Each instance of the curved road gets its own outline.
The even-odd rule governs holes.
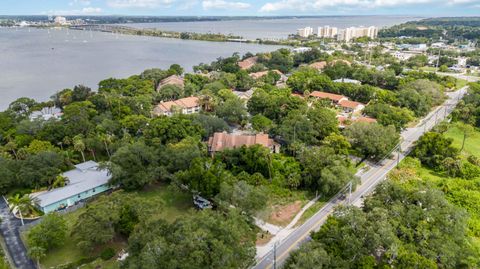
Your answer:
[[[252,268],[257,269],[267,269],[274,268],[274,257],[276,257],[276,264],[277,268],[283,264],[288,257],[290,252],[296,249],[304,242],[309,240],[310,233],[319,229],[334,210],[336,206],[347,203],[354,204],[363,201],[363,196],[372,192],[378,184],[384,180],[386,176],[410,151],[415,143],[422,135],[444,119],[452,112],[460,99],[464,96],[467,91],[467,86],[455,92],[448,93],[448,98],[443,105],[438,107],[423,119],[417,126],[404,130],[401,134],[401,141],[397,148],[399,147],[400,151],[395,153],[393,159],[386,159],[366,172],[360,177],[361,183],[351,195],[345,199],[341,199],[341,194],[337,194],[328,202],[314,215],[302,225],[296,229],[285,239],[277,245],[275,253],[273,249],[257,261],[257,264]]]
[[[21,239],[20,234],[19,228],[22,224],[20,220],[14,217],[10,211],[6,202],[4,198],[0,196],[0,215],[1,219],[0,228],[0,232],[4,239],[6,244],[7,250],[9,254],[13,261],[15,268],[20,269],[35,269],[37,268],[34,262],[28,257],[26,249]]]

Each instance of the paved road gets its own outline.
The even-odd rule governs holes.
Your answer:
[[[13,216],[10,212],[8,206],[3,197],[0,197],[0,216],[1,220],[0,227],[0,231],[4,239],[9,253],[12,258],[16,268],[19,269],[36,269],[36,267],[32,260],[28,258],[26,249],[22,241],[21,242],[20,234],[18,229],[21,225],[21,221]]]
[[[273,250],[260,259],[253,269],[268,269],[273,267],[274,256],[276,256],[277,265],[279,267],[286,259],[291,251],[296,249],[304,242],[308,240],[310,232],[318,230],[332,212],[336,206],[350,202],[351,204],[361,201],[364,195],[371,193],[379,183],[385,179],[387,174],[409,153],[414,143],[425,132],[429,130],[449,115],[459,101],[467,91],[467,86],[455,92],[449,93],[447,101],[441,106],[437,108],[428,115],[415,127],[406,129],[401,134],[400,153],[396,152],[391,159],[387,159],[372,168],[361,176],[361,183],[354,192],[352,192],[351,196],[345,200],[340,199],[340,194],[336,195],[322,208],[302,225],[295,230],[285,239],[277,245],[276,251],[275,255]]]

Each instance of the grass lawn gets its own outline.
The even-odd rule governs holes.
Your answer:
[[[434,72],[438,69],[436,67],[426,66],[419,68],[424,71]]]
[[[474,155],[478,157],[480,157],[480,131],[476,131],[466,139],[465,144],[464,150],[464,154],[469,155]],[[454,126],[453,126],[451,127],[450,127],[446,133],[445,132],[446,137],[452,138],[454,140],[453,144],[456,148],[460,149],[462,144],[463,138],[463,133],[458,127]]]
[[[460,89],[466,86],[469,82],[466,80],[457,78],[456,83],[456,89]]]
[[[189,214],[192,206],[191,196],[185,193],[180,193],[163,185],[150,186],[146,191],[133,193],[142,199],[153,201],[157,201],[161,204],[158,216],[166,221],[171,222],[182,216]],[[67,239],[63,246],[48,253],[46,257],[41,260],[42,268],[54,268],[60,265],[74,262],[88,257],[91,255],[86,255],[79,250],[76,240],[69,240],[67,235]],[[106,261],[98,259],[81,267],[83,268],[108,269],[116,269],[120,267],[116,260],[116,256],[110,260]],[[68,229],[67,234],[70,234],[79,216],[85,209],[82,208],[74,212],[65,215]],[[125,241],[117,238],[114,242],[104,247],[113,247],[117,252],[126,247],[127,245]]]
[[[316,213],[325,205],[326,201],[325,201],[321,199],[314,204],[304,212],[304,213],[296,224],[295,226],[299,226],[301,225]]]

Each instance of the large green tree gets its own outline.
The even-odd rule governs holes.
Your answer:
[[[64,244],[66,239],[67,231],[67,226],[66,221],[64,217],[56,213],[50,213],[43,217],[40,223],[32,228],[27,235],[27,239],[29,247],[38,247],[42,248],[47,251]]]
[[[215,212],[207,210],[197,214],[191,214],[176,221],[172,225],[160,220],[145,221],[137,228],[130,238],[129,243],[129,255],[125,267],[130,269],[139,268],[193,269],[198,268],[227,269],[248,268],[254,260],[255,250],[254,242],[255,234],[250,226],[245,220],[244,216],[231,210],[226,213]]]
[[[123,188],[129,190],[140,189],[146,185],[155,181],[159,176],[156,172],[156,170],[158,163],[157,157],[153,149],[140,142],[135,143],[130,145],[126,145],[120,148],[112,157],[108,166],[112,174],[110,184],[119,185]]]
[[[366,159],[379,160],[386,157],[392,151],[399,141],[400,136],[396,131],[394,126],[385,126],[375,123],[356,122],[344,130],[346,136],[349,140],[353,148],[356,149],[363,159],[362,161]]]

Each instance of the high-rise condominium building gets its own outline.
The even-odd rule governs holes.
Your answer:
[[[338,31],[338,28],[334,27],[331,27],[327,25],[327,26],[322,27],[318,27],[318,34],[317,32],[318,37],[325,38],[333,38],[337,35]]]
[[[313,35],[313,28],[311,27],[304,27],[306,28],[302,28],[297,30],[297,34],[301,37],[302,37],[306,38],[312,35]]]
[[[351,27],[344,29],[340,30],[337,36],[337,40],[341,41],[345,41],[348,42],[355,38],[364,37],[368,37],[373,39],[377,37],[378,35],[378,28],[374,26],[369,26],[371,27]]]

